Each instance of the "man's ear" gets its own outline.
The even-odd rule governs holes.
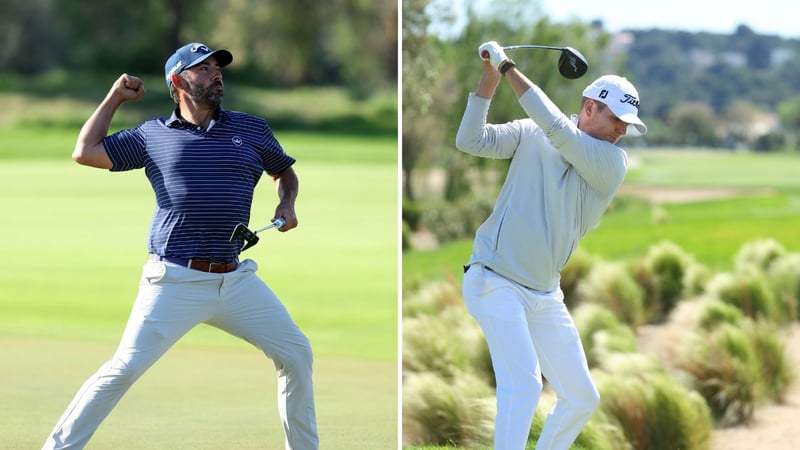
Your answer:
[[[179,87],[180,83],[181,77],[177,74],[172,74],[172,78],[171,80],[173,85],[177,87],[178,85]]]
[[[584,106],[585,107],[585,111],[588,116],[591,116],[596,109],[596,105],[594,101],[591,99],[587,99]]]

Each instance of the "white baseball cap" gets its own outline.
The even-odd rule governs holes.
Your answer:
[[[628,134],[641,136],[647,133],[647,127],[638,116],[639,104],[640,105],[638,92],[634,86],[625,78],[617,75],[604,75],[599,78],[586,87],[583,92],[583,96],[600,102],[608,106],[614,114],[618,118],[629,124],[628,130]]]

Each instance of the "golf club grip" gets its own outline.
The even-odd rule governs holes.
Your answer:
[[[273,222],[266,226],[258,229],[254,231],[254,233],[258,233],[266,230],[272,228],[279,228],[286,224],[286,219],[285,219],[281,217],[280,218],[276,218]]]
[[[286,219],[282,218],[284,217],[279,217],[272,223],[275,227],[279,228],[286,224]]]

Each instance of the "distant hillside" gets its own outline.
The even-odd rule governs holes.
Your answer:
[[[666,121],[679,105],[688,103],[707,104],[716,118],[730,117],[732,106],[746,104],[763,115],[754,114],[744,120],[760,129],[741,131],[746,134],[764,134],[764,128],[778,129],[777,110],[780,103],[800,96],[800,40],[757,34],[745,26],[740,26],[731,35],[655,29],[643,30],[627,30],[613,35],[611,52],[626,54],[626,74],[634,80],[642,98],[642,116],[653,121]]]
[[[716,112],[721,112],[735,100],[745,99],[762,108],[773,109],[781,100],[800,94],[800,40],[782,38],[777,36],[756,34],[746,26],[740,26],[735,33],[727,35],[654,29],[648,30],[627,30],[614,37],[615,46],[624,48],[628,56],[626,67],[640,88],[648,93],[646,102],[648,114],[661,115],[678,102],[690,100],[710,103]]]

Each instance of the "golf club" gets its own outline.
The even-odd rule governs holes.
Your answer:
[[[510,46],[504,46],[502,50],[529,49],[545,49],[562,51],[558,60],[557,65],[560,74],[567,79],[576,79],[582,77],[588,70],[588,63],[585,57],[578,51],[571,47],[563,47],[539,45],[514,45]]]
[[[276,218],[273,222],[266,226],[253,231],[250,230],[242,223],[237,224],[229,240],[231,242],[233,242],[240,238],[243,239],[243,245],[240,251],[243,251],[255,245],[260,240],[256,233],[272,228],[281,228],[287,221],[283,218]]]

